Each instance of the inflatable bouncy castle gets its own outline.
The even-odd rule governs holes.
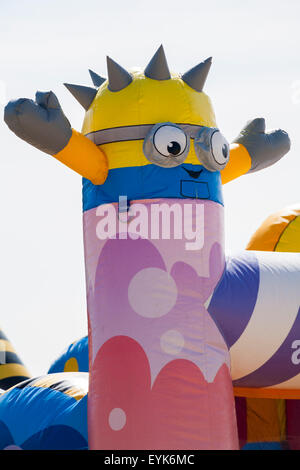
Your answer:
[[[239,440],[241,449],[268,450],[290,449],[300,450],[300,428],[299,424],[300,400],[294,398],[300,398],[299,392],[295,390],[293,399],[285,399],[281,398],[291,396],[291,391],[275,391],[271,392],[264,389],[255,388],[241,391],[235,399]],[[300,253],[300,203],[283,209],[268,217],[252,237],[247,246],[247,250],[292,252]],[[52,364],[48,372],[53,373],[68,371],[77,371],[88,372],[88,338],[84,337],[69,346]],[[264,395],[273,396],[278,398],[264,398]]]
[[[88,448],[87,439],[87,406],[88,374],[72,372],[65,374],[48,374],[44,376],[33,378],[23,364],[4,332],[0,330],[0,412],[0,450],[43,450],[64,449],[75,450]]]
[[[300,254],[248,251],[225,259],[223,222],[224,212],[222,185],[246,173],[253,173],[272,165],[288,152],[290,143],[287,133],[281,130],[266,132],[264,118],[258,118],[248,122],[230,146],[217,125],[211,102],[203,90],[212,62],[210,58],[181,75],[170,72],[164,52],[161,46],[144,69],[128,71],[107,57],[107,80],[92,72],[94,87],[66,84],[69,90],[86,111],[81,134],[72,128],[53,92],[37,92],[35,101],[23,98],[9,103],[5,110],[5,122],[17,136],[61,161],[83,177],[83,216],[89,336],[88,448],[93,449],[239,449],[233,385],[238,396],[259,388],[266,394],[280,393],[294,395],[300,388],[299,363],[293,359],[298,353],[298,345],[291,351],[299,335],[300,277]],[[0,396],[0,419],[8,429],[9,413],[14,401],[12,396],[8,407],[6,398],[18,389],[25,390],[40,383],[38,379],[29,379]],[[64,392],[56,396],[56,408],[63,407]],[[59,380],[50,374],[45,381]]]

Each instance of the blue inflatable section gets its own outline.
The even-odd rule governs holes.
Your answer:
[[[88,389],[88,374],[55,374],[55,380],[51,381],[46,377],[25,381],[10,389],[0,396],[0,450],[16,446],[25,450],[57,450],[64,449],[71,450],[88,449],[87,426],[87,393],[82,388]]]
[[[283,448],[280,442],[257,442],[255,443],[248,443],[241,449],[244,450],[287,450]]]
[[[54,361],[48,371],[48,373],[55,373],[62,372],[66,371],[66,365],[68,361],[73,360],[72,365],[73,366],[72,371],[87,372],[89,371],[89,365],[88,342],[88,337],[86,336],[73,343],[63,352],[61,356]]]
[[[119,201],[119,197],[123,195],[127,195],[128,201],[139,199],[154,199],[158,197],[186,199],[187,198],[197,198],[214,201],[223,205],[223,199],[221,187],[221,177],[219,171],[211,172],[201,165],[187,164],[182,165],[172,168],[163,168],[159,166],[150,164],[137,167],[116,168],[109,171],[109,176],[103,185],[95,185],[87,179],[83,178],[83,210],[86,211],[99,206],[99,205]],[[200,173],[196,180],[190,179],[193,173]]]

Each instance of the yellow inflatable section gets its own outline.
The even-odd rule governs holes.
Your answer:
[[[266,251],[289,252],[300,252],[300,201],[298,204],[285,208],[275,213],[268,217],[254,234],[247,245],[247,250]]]

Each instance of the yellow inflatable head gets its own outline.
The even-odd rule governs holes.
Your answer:
[[[220,171],[224,169],[229,159],[229,144],[217,128],[214,112],[209,97],[202,91],[211,65],[210,57],[182,75],[170,73],[162,45],[155,54],[144,71],[140,70],[127,71],[111,59],[107,57],[108,80],[90,71],[96,89],[74,85],[66,85],[71,92],[86,109],[82,132],[86,136],[102,149],[108,158],[109,174],[105,184],[92,189],[90,182],[84,181],[84,195],[88,194],[88,201],[85,205],[86,209],[104,202],[117,202],[119,195],[125,195],[130,199],[139,199],[161,197],[210,199],[222,204]]]
[[[210,99],[204,92],[200,93],[186,84],[179,74],[172,74],[170,79],[160,80],[149,78],[140,70],[135,70],[130,73],[132,80],[128,86],[118,91],[110,91],[109,82],[105,81],[100,87],[95,98],[86,113],[83,125],[82,132],[93,139],[93,133],[106,129],[115,129],[115,133],[120,128],[124,129],[124,140],[127,136],[125,129],[134,126],[153,125],[157,123],[169,122],[177,124],[190,124],[198,126],[216,127],[216,120]],[[109,169],[129,166],[146,165],[150,163],[143,153],[143,139],[131,140],[130,129],[128,129],[128,140],[105,143],[101,145],[109,160]],[[189,154],[185,162],[200,165],[192,145]],[[94,142],[99,145],[96,133]]]

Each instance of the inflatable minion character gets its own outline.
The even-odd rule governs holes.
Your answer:
[[[85,210],[107,202],[118,202],[119,195],[126,194],[129,200],[151,197],[198,198],[222,202],[220,185],[234,179],[243,174],[260,170],[276,162],[290,149],[290,141],[286,132],[278,130],[265,133],[265,121],[260,117],[249,122],[230,146],[218,127],[210,99],[203,90],[212,62],[210,57],[182,75],[170,73],[162,45],[144,71],[127,71],[107,56],[108,80],[104,79],[94,72],[90,72],[95,87],[64,84],[86,111],[81,134],[72,128],[53,92],[36,92],[36,101],[21,99],[10,102],[5,109],[5,121],[12,131],[24,140],[61,161],[84,177],[83,197]]]
[[[107,80],[90,71],[94,87],[65,84],[86,111],[81,134],[72,128],[53,92],[37,92],[36,100],[20,99],[9,103],[5,109],[5,122],[17,136],[67,165],[83,177],[83,211],[88,314],[89,318],[89,357],[88,436],[90,449],[237,449],[238,443],[229,351],[229,339],[238,339],[245,323],[228,321],[233,289],[238,302],[237,310],[252,314],[259,287],[261,268],[255,256],[235,260],[226,267],[224,247],[222,184],[272,165],[288,152],[291,144],[287,133],[281,130],[266,132],[264,118],[250,120],[230,146],[217,125],[210,99],[203,90],[212,63],[211,57],[181,75],[170,72],[162,45],[144,70],[126,70],[107,57]],[[161,202],[170,212],[176,207],[190,227],[199,219],[197,209],[202,215],[203,244],[193,251],[186,249],[187,236],[170,238],[141,236],[125,237],[119,230],[106,239],[99,237],[97,229],[101,210],[104,205],[123,213],[137,206],[137,201],[151,221],[152,209]],[[289,280],[291,294],[286,294],[297,302],[295,284]],[[300,261],[293,264],[296,274],[300,273]],[[239,358],[249,357],[253,351],[243,351]],[[250,276],[255,278],[248,290]],[[238,371],[248,369],[237,364]]]

